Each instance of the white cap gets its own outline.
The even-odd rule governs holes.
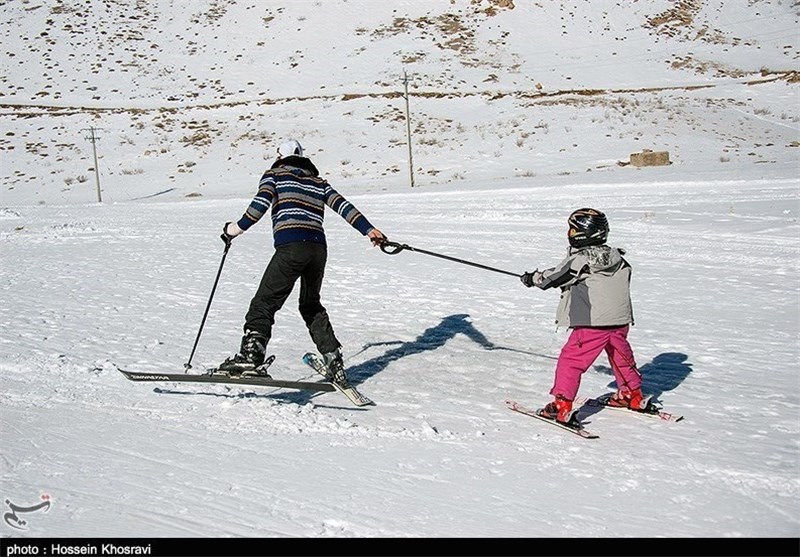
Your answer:
[[[285,142],[280,145],[277,150],[278,156],[279,158],[283,158],[294,155],[297,156],[303,156],[303,148],[300,143],[296,140],[292,139]]]

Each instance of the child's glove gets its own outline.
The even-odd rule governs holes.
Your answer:
[[[530,287],[534,286],[534,275],[537,271],[531,272],[526,272],[521,275],[520,280],[526,287]]]

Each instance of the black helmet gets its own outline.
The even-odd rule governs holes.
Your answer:
[[[569,229],[568,234],[569,245],[575,248],[580,248],[593,245],[600,245],[605,243],[607,239],[609,231],[608,221],[604,213],[595,209],[587,208],[583,208],[574,211],[568,218]]]

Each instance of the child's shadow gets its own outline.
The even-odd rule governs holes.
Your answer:
[[[658,355],[650,362],[638,368],[642,376],[642,390],[645,395],[653,395],[653,399],[657,399],[665,392],[670,391],[678,387],[692,371],[692,364],[687,362],[688,356],[682,353],[669,352]],[[613,371],[609,366],[595,365],[594,369],[604,374],[613,376]],[[616,381],[611,381],[607,387],[616,391],[617,387]]]

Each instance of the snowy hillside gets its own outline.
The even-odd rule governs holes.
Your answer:
[[[403,73],[408,73],[415,182],[419,186],[542,180],[592,173],[613,181],[630,179],[630,171],[616,165],[641,149],[668,150],[680,166],[736,174],[740,166],[763,165],[762,175],[795,173],[790,164],[797,125],[798,7],[787,1],[727,0],[553,2],[514,2],[510,0],[434,2],[306,1],[101,2],[95,0],[21,1],[0,3],[0,34],[7,53],[0,62],[0,111],[5,131],[0,138],[4,203],[85,203],[97,200],[90,128],[96,129],[102,197],[106,202],[158,195],[167,199],[250,195],[266,150],[285,136],[303,136],[310,153],[331,178],[361,192],[409,187]]]
[[[165,1],[24,0],[0,3],[0,32],[5,50],[0,75],[0,487],[6,507],[0,537],[12,539],[113,537],[430,538],[780,538],[784,543],[760,553],[791,556],[800,533],[800,278],[800,126],[798,4],[778,1],[521,2],[517,1]],[[386,256],[330,211],[325,218],[330,254],[322,296],[343,346],[351,378],[377,406],[357,409],[339,394],[237,386],[127,382],[117,370],[183,372],[224,254],[219,228],[243,212],[279,140],[296,136],[325,176],[393,241],[517,274],[557,264],[566,252],[566,218],[575,207],[594,206],[609,214],[612,245],[625,248],[632,266],[635,321],[630,337],[646,390],[682,422],[584,408],[583,419],[599,439],[585,440],[506,409],[506,398],[537,406],[548,401],[556,358],[567,334],[553,326],[558,293],[528,289],[512,276],[408,251]],[[263,222],[233,241],[193,362],[195,373],[237,350],[244,313],[273,249],[269,223]],[[312,347],[293,294],[278,316],[270,348],[275,378],[316,380],[300,358]],[[598,396],[616,387],[603,357],[583,377],[580,395]],[[410,188],[402,71],[409,74],[415,188]],[[638,168],[628,164],[631,152],[669,150],[671,165]],[[97,203],[92,145],[84,137],[91,126],[97,130],[102,203]]]

